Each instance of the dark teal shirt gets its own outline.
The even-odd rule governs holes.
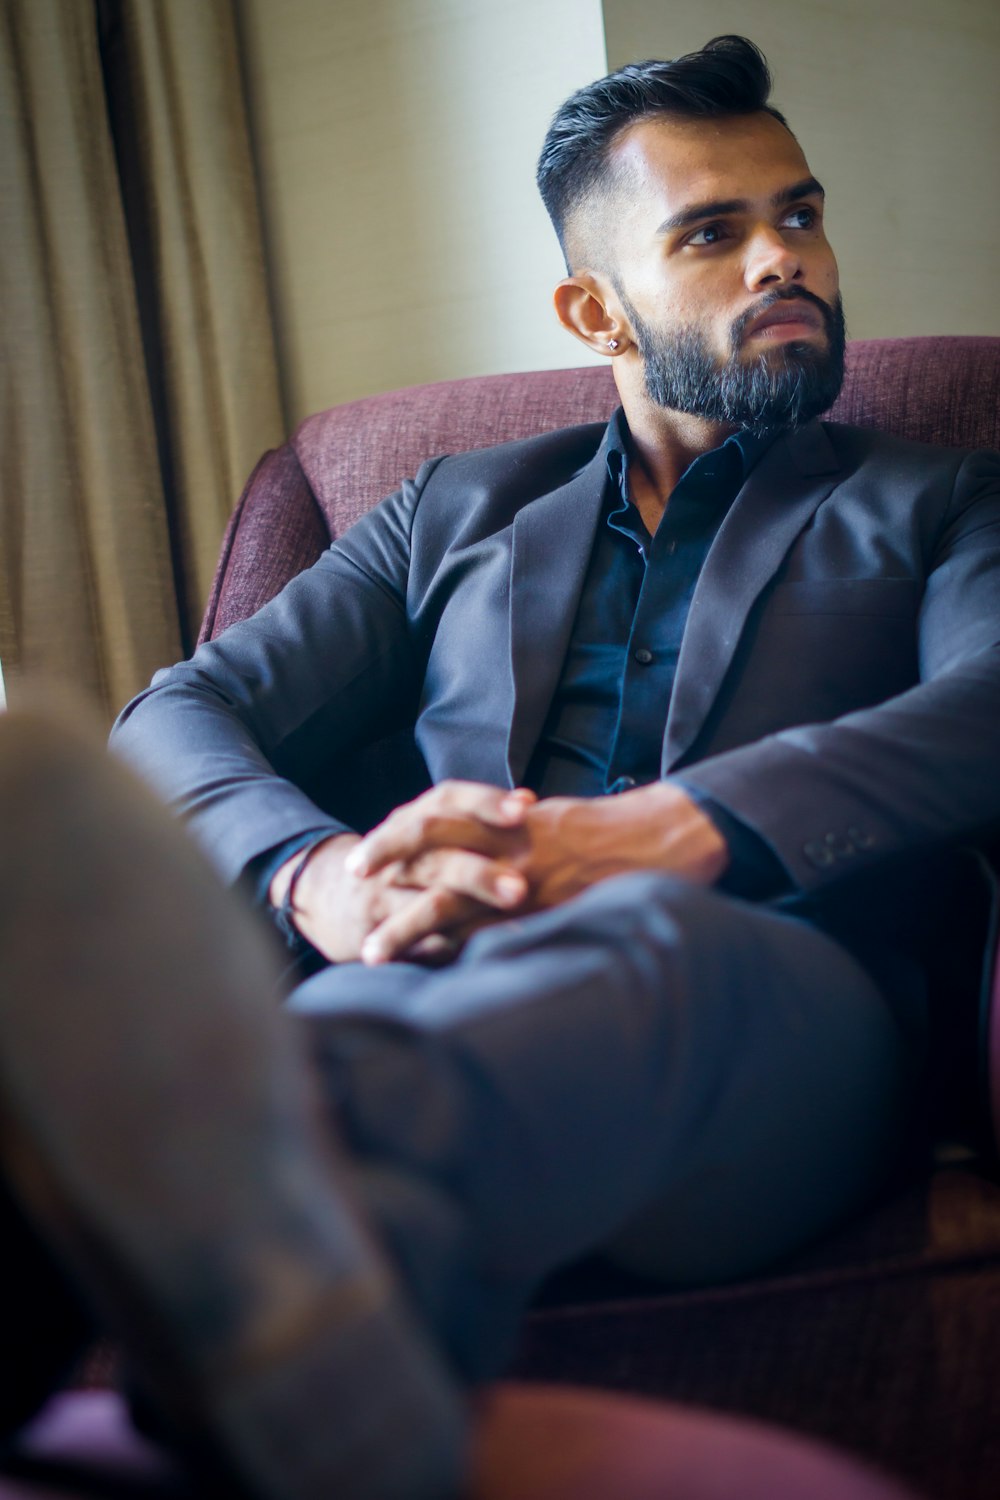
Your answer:
[[[719,527],[754,464],[772,440],[740,433],[693,461],[675,487],[655,535],[651,536],[630,496],[627,424],[619,409],[609,429],[608,470],[603,526],[599,524],[559,684],[525,781],[540,795],[594,796],[652,782],[660,777],[662,744],[683,635],[696,583]]]

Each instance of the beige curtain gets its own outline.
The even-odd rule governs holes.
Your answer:
[[[25,674],[68,678],[113,711],[189,644],[207,591],[226,516],[259,452],[281,438],[282,421],[231,0],[0,0],[0,111],[2,356],[0,363],[0,655],[10,691]]]

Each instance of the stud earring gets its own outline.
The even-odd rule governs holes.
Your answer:
[[[619,341],[616,339],[608,339],[608,346],[612,351],[616,350],[619,346]]]

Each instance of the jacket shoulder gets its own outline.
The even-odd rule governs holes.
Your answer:
[[[917,468],[925,472],[930,467],[944,472],[957,470],[970,457],[982,460],[987,468],[1000,464],[1000,454],[987,448],[972,445],[959,447],[904,438],[879,430],[823,420],[821,425],[837,457],[847,466],[852,467],[865,462],[906,470]]]
[[[607,433],[607,423],[600,422],[558,429],[488,447],[447,455],[437,462],[428,481],[435,487],[454,487],[460,490],[515,486],[526,499],[530,491],[540,494],[569,479],[596,456]]]

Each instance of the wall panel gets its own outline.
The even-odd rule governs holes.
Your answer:
[[[606,70],[601,0],[368,0],[238,0],[288,414],[291,421],[325,405],[396,386],[477,373],[578,364],[587,354],[559,328],[550,309],[550,288],[562,271],[558,250],[533,184],[534,162],[551,113],[567,93]]]

